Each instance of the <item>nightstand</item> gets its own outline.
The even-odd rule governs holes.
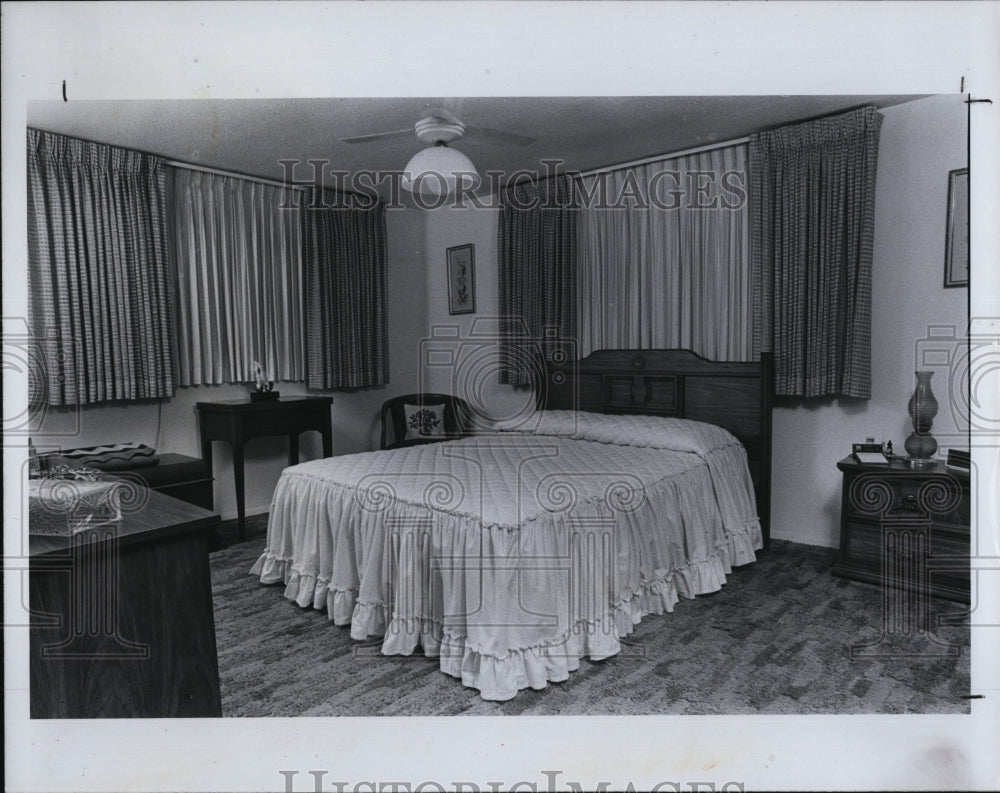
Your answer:
[[[321,434],[324,458],[332,456],[332,425],[331,414],[332,396],[291,396],[280,399],[256,401],[246,400],[229,400],[197,403],[202,454],[210,475],[212,467],[212,442],[216,440],[227,441],[231,446],[240,540],[245,537],[244,474],[244,448],[246,441],[254,437],[284,435],[289,438],[289,466],[299,463],[299,433],[314,430]]]
[[[930,467],[916,469],[899,460],[886,465],[865,465],[849,456],[836,463],[843,475],[840,541],[838,557],[833,569],[834,574],[851,579],[915,590],[953,600],[969,602],[970,486],[969,473],[947,468],[942,461]]]

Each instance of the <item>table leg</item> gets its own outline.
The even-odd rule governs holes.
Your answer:
[[[202,460],[207,464],[209,476],[212,475],[213,468],[212,445],[212,439],[207,438],[207,434],[204,428],[204,416],[200,415],[199,430],[201,445],[201,452]]]
[[[330,418],[329,411],[327,411],[320,431],[322,437],[323,457],[327,458],[332,456],[332,423]]]
[[[232,452],[236,499],[237,503],[238,526],[239,538],[244,540],[246,531],[245,512],[244,471],[244,445],[241,437],[235,437],[232,443]]]
[[[297,465],[299,461],[299,435],[294,433],[289,435],[289,465]]]
[[[205,429],[205,414],[199,411],[199,433],[201,441],[201,456],[207,467],[211,490],[211,500],[210,509],[214,509],[215,498],[214,493],[213,461],[212,450],[212,439],[209,438]],[[217,525],[213,530],[209,540],[210,550],[216,550],[222,547],[222,536],[220,530]]]

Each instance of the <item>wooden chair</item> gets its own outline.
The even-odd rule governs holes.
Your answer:
[[[384,402],[381,411],[381,449],[391,449],[428,443],[432,443],[464,437],[469,434],[471,412],[468,404],[463,399],[451,395],[435,393],[422,393],[397,396]],[[443,434],[422,434],[417,437],[406,438],[409,428],[412,432],[420,430],[407,427],[406,405],[421,408],[443,406]]]

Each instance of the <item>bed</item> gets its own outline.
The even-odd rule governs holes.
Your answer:
[[[672,611],[677,600],[719,590],[733,567],[749,563],[767,542],[766,514],[770,447],[769,363],[725,364],[707,362],[686,351],[604,351],[582,360],[549,364],[539,379],[537,411],[510,419],[471,437],[434,444],[317,460],[285,469],[273,495],[266,548],[251,571],[264,584],[284,584],[284,596],[302,606],[324,611],[338,625],[350,624],[352,639],[382,636],[382,653],[438,655],[441,669],[490,700],[508,700],[524,689],[566,680],[583,658],[604,659],[619,653],[621,641],[644,616]]]

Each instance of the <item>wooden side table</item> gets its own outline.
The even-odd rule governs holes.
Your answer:
[[[255,437],[285,435],[289,438],[289,466],[299,463],[299,433],[311,430],[321,432],[324,458],[332,455],[332,429],[331,414],[332,396],[293,396],[270,401],[231,400],[211,402],[198,402],[199,421],[202,457],[212,471],[212,442],[217,439],[231,444],[240,539],[245,535],[244,447],[247,440]]]
[[[848,456],[836,464],[843,474],[840,545],[833,573],[847,578],[914,590],[928,594],[965,602],[969,601],[970,507],[970,478],[967,472],[948,468],[940,461],[927,468],[912,468],[901,460],[885,465],[865,465]]]

